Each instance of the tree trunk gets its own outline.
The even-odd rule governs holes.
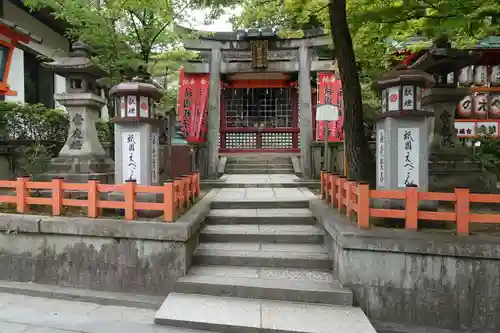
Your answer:
[[[346,0],[330,0],[329,9],[331,27],[331,32],[336,52],[336,57],[342,83],[344,106],[344,147],[348,164],[348,178],[355,180],[373,183],[375,179],[375,164],[373,154],[370,149],[368,143],[368,139],[365,134],[363,120],[362,94],[357,69],[352,41],[347,20],[346,5]]]

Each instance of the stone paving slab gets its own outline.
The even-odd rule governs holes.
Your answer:
[[[257,200],[264,201],[262,200],[271,201],[285,201],[308,200],[316,196],[309,190],[305,188],[222,188],[214,198],[214,201],[253,201]]]
[[[185,294],[171,293],[156,315],[155,322],[159,324],[195,327],[224,332],[290,332],[313,333],[377,333],[361,309],[353,307],[289,302],[255,299],[232,298],[191,294]]]
[[[225,177],[225,183],[252,184],[273,184],[290,183],[294,183],[300,181],[300,178],[293,174],[240,174],[226,174]]]
[[[154,325],[153,321],[156,310],[116,306],[104,306],[93,303],[42,298],[20,295],[15,295],[0,293],[0,333],[7,333],[96,333],[134,333],[138,332],[145,333],[201,333],[201,331],[193,331],[185,329],[160,327]]]

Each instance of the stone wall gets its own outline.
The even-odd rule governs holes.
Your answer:
[[[467,332],[500,332],[500,246],[499,237],[471,236],[467,237],[400,230],[381,229],[360,230],[343,216],[338,214],[321,200],[315,199],[310,202],[311,209],[326,231],[325,243],[333,259],[333,273],[343,286],[352,289],[356,305],[361,307],[370,319],[379,326],[379,332],[438,332],[437,328],[444,329],[461,330]],[[433,330],[411,330],[407,327],[432,327]],[[395,326],[401,327],[397,331],[386,328]]]
[[[52,217],[30,215],[0,214],[0,279],[25,282],[30,281],[38,283],[110,291],[157,295],[166,295],[172,290],[173,284],[177,278],[186,274],[191,264],[192,254],[198,243],[198,231],[210,208],[211,201],[218,191],[212,190],[190,210],[174,223],[134,221],[130,222],[114,219],[99,219]]]

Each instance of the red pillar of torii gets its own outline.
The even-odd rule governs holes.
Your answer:
[[[9,85],[7,83],[14,50],[15,47],[20,43],[24,43],[26,44],[32,41],[41,43],[41,39],[32,35],[27,31],[8,21],[0,19],[0,95],[11,96],[16,96],[17,92],[10,89]]]

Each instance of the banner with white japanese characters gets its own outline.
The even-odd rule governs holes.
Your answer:
[[[122,132],[122,149],[123,153],[122,158],[122,166],[123,182],[130,180],[136,180],[137,184],[141,184],[140,174],[140,152],[141,148],[140,133],[138,132]]]
[[[328,142],[339,142],[343,140],[343,116],[342,85],[340,80],[336,78],[335,73],[331,72],[322,72],[318,73],[317,104],[318,106],[326,104],[336,105],[339,109],[339,121],[329,121],[329,135]],[[316,136],[318,141],[324,141],[325,121],[318,121],[317,124]]]
[[[398,156],[397,154],[398,161],[398,187],[405,187],[408,185],[419,185],[419,128],[398,128]]]

